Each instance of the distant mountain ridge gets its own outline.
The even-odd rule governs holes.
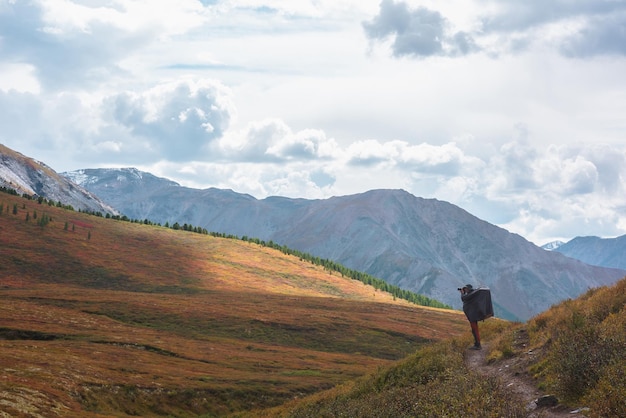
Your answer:
[[[564,299],[576,297],[590,288],[611,284],[626,276],[626,271],[589,265],[554,251],[545,251],[519,236],[481,220],[450,203],[416,197],[402,190],[374,190],[354,195],[315,200],[270,197],[259,200],[249,195],[212,188],[202,190],[183,187],[173,181],[130,169],[86,169],[63,174],[77,182],[129,217],[136,219],[147,219],[164,224],[177,222],[200,226],[210,231],[269,240],[323,258],[333,260],[355,270],[366,272],[389,283],[438,300],[458,308],[461,302],[456,289],[467,283],[491,287],[497,315],[509,319],[525,320]]]
[[[100,198],[56,172],[45,164],[23,155],[5,146],[0,143],[0,185],[14,190],[20,194],[25,194],[31,196],[40,196],[55,202],[61,202],[77,209],[103,213],[120,214],[114,208],[103,202]]]
[[[593,236],[583,237],[577,237],[558,247],[557,251],[569,257],[578,259],[588,264],[622,269],[626,269],[626,235],[614,238],[601,238]]]

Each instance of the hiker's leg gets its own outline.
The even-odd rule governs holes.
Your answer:
[[[470,322],[472,333],[474,337],[475,346],[479,347],[481,344],[480,340],[480,336],[478,327],[478,323],[479,322],[475,321]]]

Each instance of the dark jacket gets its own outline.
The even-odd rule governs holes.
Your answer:
[[[488,288],[473,289],[470,293],[461,296],[463,303],[463,310],[468,320],[471,322],[484,320],[493,316],[493,307],[491,299],[491,294]]]

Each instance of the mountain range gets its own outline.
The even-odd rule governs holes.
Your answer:
[[[202,190],[184,187],[173,181],[131,168],[117,169],[86,169],[58,174],[44,164],[2,146],[0,150],[0,184],[15,188],[21,193],[38,195],[83,209],[111,214],[124,214],[132,219],[147,220],[165,225],[187,224],[204,228],[209,231],[269,241],[322,258],[332,260],[351,269],[364,272],[400,287],[438,300],[456,308],[462,307],[457,288],[467,284],[489,287],[492,291],[496,317],[515,320],[526,320],[562,300],[576,297],[591,288],[614,283],[626,275],[626,268],[622,265],[604,266],[566,256],[567,243],[551,252],[538,247],[519,236],[482,220],[448,202],[417,197],[403,190],[373,190],[359,194],[314,200],[273,197],[262,199],[228,190],[212,188]],[[612,251],[623,254],[624,241],[620,240]]]
[[[422,199],[402,190],[373,190],[360,194],[316,200],[270,197],[260,200],[248,195],[215,188],[201,190],[179,186],[176,182],[131,168],[123,169],[85,169],[63,174],[129,217],[141,220],[146,219],[164,224],[184,223],[205,228],[210,231],[270,241],[323,258],[330,259],[353,269],[365,272],[400,287],[438,300],[460,309],[461,304],[457,289],[467,283],[491,288],[497,317],[523,321],[564,299],[576,297],[590,288],[611,284],[626,275],[626,270],[594,266],[566,256],[556,251],[545,251],[517,235],[479,219],[455,205],[434,199]]]

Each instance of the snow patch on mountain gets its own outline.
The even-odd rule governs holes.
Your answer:
[[[547,243],[541,246],[541,248],[545,250],[552,251],[556,250],[564,244],[566,244],[562,241],[558,240]]]

